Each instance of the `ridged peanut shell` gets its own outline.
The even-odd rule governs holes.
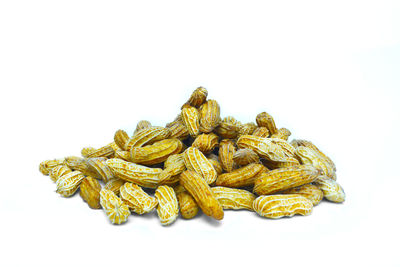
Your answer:
[[[249,135],[253,134],[253,133],[257,127],[257,125],[255,123],[251,122],[247,123],[246,123],[239,126],[239,135]]]
[[[296,214],[305,215],[311,214],[313,206],[312,202],[303,196],[290,194],[285,195],[278,195],[258,196],[253,203],[253,208],[259,215],[267,218],[271,218],[275,219],[283,217],[291,217]]]
[[[151,145],[140,147],[132,147],[130,154],[130,162],[146,165],[152,165],[164,162],[170,155],[176,154],[180,153],[183,147],[183,143],[178,139],[167,139],[155,142]]]
[[[241,123],[231,116],[227,116],[229,117],[225,117],[215,129],[215,133],[217,133],[221,138],[228,139],[234,139],[238,136]]]
[[[120,224],[126,222],[130,213],[129,207],[118,197],[111,191],[106,189],[102,189],[100,192],[100,203],[104,210],[111,223],[116,224]]]
[[[165,225],[169,225],[174,222],[177,218],[179,213],[178,202],[175,192],[172,187],[167,186],[163,185],[165,186],[159,186],[155,192],[155,196],[158,200],[157,213],[162,225],[167,226]]]
[[[278,128],[278,132],[272,135],[271,134],[271,138],[277,138],[282,139],[287,141],[289,137],[291,134],[291,133],[288,129],[284,128],[280,128],[279,130]]]
[[[199,210],[199,207],[193,197],[185,190],[184,192],[179,192],[178,194],[175,190],[178,201],[180,214],[185,219],[190,219],[196,216]]]
[[[292,188],[313,182],[319,174],[318,170],[311,166],[305,165],[296,166],[285,168],[276,169],[271,171],[260,174],[254,182],[254,192],[259,195],[263,195],[270,194]]]
[[[190,135],[194,138],[199,134],[200,130],[200,123],[199,125],[200,116],[198,111],[195,107],[187,106],[182,109],[181,113],[182,121],[188,131]]]
[[[110,180],[114,178],[115,178],[113,173],[110,168],[106,165],[107,158],[103,157],[100,157],[96,158],[89,158],[87,159],[87,163],[91,168],[92,169],[96,170],[97,174],[96,178],[100,178],[101,179],[106,183]]]
[[[120,191],[120,189],[126,182],[127,181],[117,178],[115,178],[110,180],[105,184],[104,189],[106,189],[112,191],[114,194],[119,195]]]
[[[293,194],[300,195],[308,199],[312,202],[314,206],[318,205],[321,201],[323,197],[323,192],[316,186],[312,184],[306,184],[299,187],[294,188],[283,191],[282,194]]]
[[[108,144],[108,145],[102,147],[95,150],[90,153],[88,153],[86,157],[89,158],[106,157],[112,157],[114,153],[114,148],[113,150],[112,144]]]
[[[229,188],[227,187],[211,187],[212,190],[216,198],[224,209],[235,209],[233,210],[246,209],[252,211],[254,206],[252,206],[254,199],[255,201],[256,196],[250,192],[246,190]]]
[[[184,160],[183,154],[176,154],[168,157],[166,161],[164,163],[164,169],[159,175],[159,183],[162,184],[171,184],[177,182],[179,182],[179,176],[182,172],[186,170],[186,166]]]
[[[152,127],[151,123],[149,121],[145,120],[142,120],[138,122],[136,128],[134,132],[134,134],[143,129]]]
[[[212,164],[210,162],[204,155],[201,151],[196,148],[192,147],[188,147],[183,154],[184,156],[184,160],[186,168],[189,170],[195,171],[197,173],[209,184],[213,183],[216,179],[217,177],[217,173],[214,168]]]
[[[134,183],[141,186],[151,188],[155,188],[158,186],[159,180],[158,176],[163,169],[157,168],[152,168],[133,163],[127,162],[123,160],[119,159],[110,159],[106,161],[106,165],[109,167],[116,177],[126,181]]]
[[[336,171],[336,167],[333,161],[316,146],[311,142],[306,140],[294,139],[291,143],[295,148],[299,146],[304,146],[309,148],[315,151],[316,152],[330,164],[334,170],[335,171]]]
[[[87,162],[87,159],[79,157],[71,156],[70,157],[66,157],[64,161],[64,164],[72,170],[75,171],[79,171],[83,173],[84,175],[93,177],[97,178],[99,176],[96,170],[91,167]]]
[[[99,182],[95,179],[89,176],[83,179],[80,185],[80,193],[79,193],[82,199],[88,204],[90,208],[95,209],[99,209],[101,208],[100,201],[100,196],[101,186]]]
[[[121,149],[124,150],[127,142],[128,142],[130,138],[128,134],[123,130],[117,130],[114,136],[114,141],[117,146]]]
[[[83,149],[82,147],[81,154],[84,158],[86,158],[90,155],[94,153],[96,150],[96,148],[90,147],[84,147]]]
[[[266,127],[269,131],[271,135],[272,135],[278,132],[278,130],[276,127],[275,122],[272,116],[269,114],[265,112],[261,112],[263,113],[258,114],[256,118],[257,125],[260,127]]]
[[[333,202],[340,203],[345,201],[345,193],[342,187],[334,180],[322,175],[317,178],[314,183],[320,190],[322,190],[324,197],[328,200]]]
[[[245,149],[240,149],[235,152],[233,156],[233,159],[236,164],[240,166],[244,166],[253,163],[258,163],[260,159],[259,158],[258,154],[252,150],[247,148]]]
[[[335,172],[331,164],[317,152],[314,150],[310,148],[304,146],[300,146],[296,148],[295,154],[296,156],[302,164],[307,165],[311,165],[317,169],[321,171],[322,174],[327,176],[330,178],[334,177]]]
[[[270,135],[268,128],[264,127],[257,127],[252,134],[252,135],[265,138],[269,137]]]
[[[186,139],[189,135],[189,132],[187,128],[183,123],[182,121],[178,122],[179,121],[171,123],[168,126],[167,124],[167,128],[171,131],[170,138],[177,138],[181,140],[182,140]]]
[[[259,156],[272,161],[283,161],[286,157],[286,152],[280,145],[275,142],[271,141],[270,138],[264,138],[256,136],[248,135],[243,135],[238,138],[237,145],[240,148],[247,148],[252,150],[256,152]]]
[[[62,176],[68,173],[72,172],[72,170],[65,165],[61,164],[63,165],[59,165],[51,169],[49,177],[55,182]]]
[[[225,139],[220,142],[219,149],[219,161],[221,164],[224,171],[229,172],[233,171],[233,170],[235,166],[233,158],[236,151],[236,149],[233,141],[229,139]]]
[[[73,195],[79,188],[79,186],[85,177],[80,171],[74,171],[69,173],[68,173],[59,178],[56,182],[56,192],[63,196],[64,197],[69,197]]]
[[[219,139],[217,135],[213,133],[208,133],[210,134],[202,134],[198,135],[194,141],[193,140],[192,146],[200,150],[202,153],[207,154],[211,152],[212,150],[218,146],[218,139]]]
[[[134,147],[141,147],[147,144],[151,144],[158,141],[163,140],[169,137],[171,133],[169,129],[163,127],[154,126],[146,128],[140,130],[134,134],[133,135],[127,143],[126,142],[125,149],[126,151],[130,151]]]
[[[214,195],[211,189],[204,179],[197,173],[193,171],[187,170],[182,173],[180,177],[180,184],[190,193],[204,213],[205,214],[214,218],[218,220],[223,220],[224,214],[222,207],[217,200]]]
[[[131,210],[138,214],[144,214],[149,212],[153,210],[157,206],[158,202],[156,198],[150,196],[145,192],[144,192],[142,188],[137,185],[132,183],[127,182],[122,186],[120,188],[120,196],[122,200],[126,203]]]
[[[218,176],[216,182],[216,186],[221,186],[237,188],[241,187],[252,186],[254,183],[255,178],[263,172],[269,170],[261,164],[253,163],[248,165],[241,168],[235,170],[229,173],[225,173]]]
[[[185,105],[183,106],[188,105],[198,108],[199,107],[206,101],[208,93],[206,89],[202,87],[198,87],[198,88],[194,90],[189,99],[185,104]]]
[[[200,131],[204,133],[209,133],[213,131],[219,124],[221,119],[220,116],[220,107],[216,100],[207,100],[199,109],[199,114],[200,118],[199,122],[200,126]]]
[[[47,160],[40,163],[39,168],[40,172],[44,175],[49,175],[50,171],[55,167],[64,163],[64,159],[55,159],[53,160]]]
[[[208,157],[207,158],[210,163],[211,163],[218,175],[222,174],[223,170],[222,165],[219,160],[218,156],[214,154],[210,154],[206,156]]]

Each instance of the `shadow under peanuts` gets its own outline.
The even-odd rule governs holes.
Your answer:
[[[222,220],[217,220],[204,214],[201,214],[201,215],[198,219],[203,221],[214,227],[221,227],[222,225]]]

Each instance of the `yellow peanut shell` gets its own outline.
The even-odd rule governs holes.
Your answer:
[[[268,128],[264,127],[257,127],[252,134],[252,135],[265,138],[269,137],[270,135]]]
[[[182,192],[176,193],[177,199],[178,199],[179,209],[181,216],[185,219],[190,219],[196,216],[199,210],[199,208],[196,202],[192,196],[185,190]]]
[[[65,165],[59,165],[51,169],[49,177],[55,182],[62,176],[68,173],[72,172],[72,170]]]
[[[223,170],[222,165],[219,160],[218,156],[214,154],[210,154],[206,156],[208,157],[207,158],[210,163],[211,163],[218,175],[222,174]]]
[[[179,182],[179,176],[182,172],[186,170],[183,154],[176,154],[168,157],[166,161],[164,163],[164,169],[159,175],[159,183],[162,184],[170,184],[174,183]]]
[[[79,188],[79,186],[85,177],[80,171],[74,171],[69,173],[68,173],[59,178],[56,182],[56,188],[57,186],[56,192],[63,196],[64,197],[69,197],[73,195]]]
[[[47,160],[40,163],[39,168],[40,172],[44,175],[49,175],[50,171],[55,167],[64,163],[64,159],[55,159],[53,160]]]
[[[225,117],[215,129],[215,131],[221,138],[228,139],[233,139],[237,138],[240,129],[241,123],[231,116],[227,116],[229,117]]]
[[[253,151],[253,150],[245,148],[246,149],[240,149],[235,152],[233,156],[233,159],[236,164],[240,166],[244,166],[253,163],[258,163],[260,159],[259,158],[258,154]]]
[[[219,186],[231,187],[236,188],[248,186],[252,186],[257,176],[264,172],[268,169],[261,164],[252,163],[248,165],[241,168],[235,170],[229,173],[225,173],[218,176],[216,181],[216,185]]]
[[[233,141],[229,139],[225,139],[220,142],[219,153],[219,160],[222,166],[223,170],[227,172],[231,172],[234,168],[235,166],[234,162],[233,157],[236,151],[236,149]]]
[[[300,195],[308,199],[312,202],[314,206],[318,205],[321,201],[323,197],[323,192],[316,186],[312,184],[306,184],[301,186],[283,191],[282,194],[293,194]]]
[[[275,219],[283,217],[291,217],[296,214],[305,215],[311,214],[313,206],[312,202],[303,196],[290,194],[285,195],[276,195],[260,196],[254,200],[253,204],[253,208],[259,215],[267,218],[271,218]]]
[[[151,145],[140,147],[132,147],[130,154],[130,162],[146,165],[152,165],[164,162],[170,155],[180,153],[183,147],[183,143],[178,139],[167,139],[155,142]]]
[[[221,119],[220,118],[220,108],[218,103],[214,100],[207,100],[199,109],[199,118],[200,116],[199,123],[200,127],[199,128],[201,132],[205,133],[209,133],[213,131],[219,124]]]
[[[270,194],[292,188],[313,182],[319,174],[318,170],[311,166],[305,165],[299,166],[292,166],[292,167],[276,169],[268,172],[262,173],[255,179],[254,184],[254,192],[260,195],[265,195]]]
[[[205,214],[214,218],[218,220],[223,220],[224,214],[222,207],[217,200],[214,195],[211,189],[204,179],[197,173],[193,171],[188,170],[183,172],[180,176],[180,184],[190,193],[204,213]]]
[[[189,99],[185,104],[185,105],[183,106],[188,105],[198,108],[199,107],[206,101],[208,93],[206,89],[202,87],[198,87],[198,88],[194,90]]]
[[[218,136],[213,133],[209,133],[211,134],[202,134],[198,135],[194,141],[193,140],[192,146],[200,150],[202,153],[207,154],[211,152],[212,150],[218,146]]]
[[[117,146],[121,149],[124,150],[127,142],[128,142],[130,138],[128,134],[123,130],[117,130],[114,136],[114,141]]]
[[[328,200],[333,202],[340,203],[345,201],[345,194],[343,188],[334,180],[322,175],[323,176],[318,176],[314,183],[321,190],[322,190],[324,197]]]
[[[236,209],[234,210],[242,209],[246,209],[252,211],[253,209],[252,203],[256,199],[255,195],[250,192],[246,190],[229,188],[227,187],[211,187],[212,190],[216,198],[224,209]]]
[[[263,113],[258,114],[256,118],[257,125],[260,127],[266,127],[269,131],[271,135],[276,134],[278,131],[276,127],[275,122],[272,116],[269,114],[265,112],[261,112]]]
[[[100,196],[101,186],[99,182],[95,179],[91,177],[88,176],[83,179],[80,185],[80,193],[79,193],[82,199],[88,204],[90,208],[95,209],[99,209],[101,208],[100,201]]]
[[[165,225],[169,225],[174,222],[177,218],[179,213],[178,202],[175,192],[172,187],[167,186],[163,185],[165,186],[159,186],[155,192],[155,196],[158,200],[157,213],[160,219],[162,225],[167,226]]]
[[[102,189],[100,192],[100,203],[107,216],[111,222],[111,223],[116,224],[120,224],[126,222],[130,213],[129,207],[118,197],[111,191],[106,189]]]
[[[196,108],[189,106],[182,108],[181,115],[183,124],[186,128],[189,134],[194,138],[199,134],[200,130],[200,122],[199,124],[200,116],[198,111]]]
[[[145,120],[142,120],[138,122],[136,128],[134,132],[134,134],[143,129],[152,127],[151,123],[149,121]]]
[[[184,158],[185,165],[188,170],[190,170],[194,171],[202,176],[205,181],[209,184],[213,183],[216,179],[217,177],[217,173],[212,165],[209,160],[205,157],[203,153],[196,148],[192,147],[188,147],[183,154]]]
[[[246,123],[239,126],[239,135],[249,135],[253,134],[253,133],[257,127],[257,125],[255,123],[251,122],[247,123]]]
[[[279,128],[281,129],[278,129],[277,133],[276,133],[272,135],[271,134],[271,138],[277,138],[282,139],[287,141],[288,140],[290,135],[291,135],[291,133],[288,129],[284,128]]]
[[[114,178],[110,180],[105,184],[104,189],[106,189],[112,191],[114,194],[119,195],[120,193],[120,189],[126,182],[127,181],[118,178]]]
[[[153,210],[157,206],[158,202],[156,198],[150,196],[145,192],[144,192],[142,188],[137,185],[132,183],[127,182],[122,186],[120,188],[120,197],[127,205],[131,210],[138,214],[144,214],[149,212]]]
[[[127,162],[123,160],[119,159],[107,159],[106,164],[111,170],[116,177],[126,181],[131,182],[144,187],[152,188],[156,188],[159,184],[159,180],[158,176],[163,169],[157,168],[152,168],[133,163]]]
[[[331,164],[317,152],[307,147],[303,146],[300,146],[296,148],[295,154],[296,156],[302,164],[306,165],[310,165],[321,171],[321,174],[328,176],[330,178],[334,178],[335,171]]]
[[[134,147],[141,147],[147,144],[151,144],[157,141],[159,141],[165,139],[169,137],[171,132],[168,128],[153,126],[151,127],[145,128],[140,130],[134,134],[126,144],[124,150],[129,151]]]

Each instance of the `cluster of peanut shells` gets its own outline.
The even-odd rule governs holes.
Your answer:
[[[261,216],[269,218],[279,218],[296,214],[308,215],[323,198],[336,203],[344,202],[345,196],[343,189],[336,181],[336,167],[332,160],[312,143],[304,140],[293,140],[289,142],[290,131],[285,128],[277,128],[271,115],[265,112],[256,115],[256,122],[242,123],[230,116],[220,119],[220,107],[216,100],[207,99],[208,91],[200,86],[192,94],[189,99],[182,107],[178,116],[164,127],[153,126],[147,121],[140,121],[132,135],[120,129],[116,132],[112,143],[100,148],[84,147],[81,152],[82,157],[71,156],[62,159],[48,160],[40,163],[40,171],[51,178],[56,184],[56,192],[65,197],[70,197],[78,191],[83,200],[93,209],[103,209],[112,223],[120,224],[126,221],[131,213],[146,214],[156,209],[162,225],[168,225],[174,222],[180,213],[182,218],[187,219],[195,217],[200,210],[206,215],[218,220],[223,219],[225,209],[245,209],[256,212]]]

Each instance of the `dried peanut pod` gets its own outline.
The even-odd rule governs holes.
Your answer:
[[[305,165],[299,165],[301,166],[296,166],[285,168],[276,169],[268,172],[262,173],[255,179],[254,184],[254,192],[259,195],[263,195],[270,194],[292,188],[313,182],[319,174],[318,170],[311,166]]]
[[[99,209],[101,208],[100,201],[100,196],[101,186],[99,182],[95,179],[89,176],[83,179],[80,185],[80,195],[83,200],[88,204],[90,208],[95,209]]]
[[[119,195],[120,191],[120,189],[126,182],[127,181],[117,178],[115,178],[110,180],[105,184],[104,189],[106,189],[112,191],[114,194]]]
[[[182,173],[180,177],[180,184],[190,193],[204,213],[205,214],[214,218],[218,220],[223,220],[224,214],[222,207],[217,200],[214,195],[211,189],[205,180],[197,173],[193,171],[187,170]]]
[[[258,196],[253,203],[253,209],[261,216],[275,219],[283,217],[291,217],[296,214],[305,215],[309,215],[312,211],[313,205],[311,201],[304,197],[299,195],[288,194],[286,195],[280,195]]]
[[[316,152],[325,160],[331,165],[334,171],[336,171],[336,167],[333,161],[316,146],[311,142],[310,141],[302,140],[293,140],[290,144],[296,148],[299,146],[304,146],[309,148],[315,151]]]
[[[209,133],[213,131],[219,124],[221,120],[220,115],[220,107],[216,100],[208,100],[199,108],[200,122],[199,120],[200,126],[200,131],[204,133]]]
[[[291,145],[290,143],[285,140],[277,138],[271,138],[273,137],[267,139],[269,140],[269,141],[275,144],[280,146],[282,148],[283,152],[286,157],[294,157],[296,149],[296,148]]]
[[[121,150],[121,148],[114,142],[113,142],[108,145],[114,150],[114,154],[109,156],[108,158],[113,158],[115,157],[115,153],[117,150]]]
[[[184,158],[184,161],[187,169],[190,170],[194,171],[203,177],[203,179],[208,183],[206,184],[211,184],[215,181],[217,177],[217,173],[212,165],[209,160],[205,157],[203,153],[196,148],[192,147],[188,147],[183,154]]]
[[[246,123],[239,126],[239,135],[249,135],[253,134],[253,133],[257,127],[255,123],[251,122],[247,123]]]
[[[174,192],[173,188],[163,185],[165,186],[160,186],[156,189],[155,196],[158,200],[157,213],[160,219],[162,225],[167,226],[165,225],[170,225],[172,223],[177,219],[179,212],[178,203],[175,192]]]
[[[88,158],[106,157],[112,157],[114,154],[114,148],[113,148],[111,143],[107,145],[93,151],[85,156]]]
[[[168,128],[154,126],[154,127],[145,128],[135,133],[132,137],[126,144],[125,149],[126,151],[130,151],[133,147],[141,147],[147,144],[151,144],[157,141],[159,141],[165,139],[169,137],[171,132]]]
[[[219,160],[221,164],[223,169],[227,172],[231,172],[234,168],[234,162],[233,157],[236,151],[236,149],[233,141],[229,139],[225,139],[220,142],[219,153]]]
[[[208,160],[212,165],[217,173],[217,175],[218,175],[222,174],[223,170],[222,165],[219,161],[218,156],[214,154],[211,154],[207,155],[207,157]]]
[[[71,157],[66,157],[64,161],[64,164],[72,170],[82,172],[84,175],[93,177],[97,177],[98,175],[97,171],[90,166],[87,162],[87,159],[82,158],[73,156],[69,156]]]
[[[235,188],[248,186],[252,186],[257,176],[266,171],[269,170],[261,164],[253,163],[238,169],[236,169],[229,173],[225,173],[218,176],[216,181],[216,185],[219,186],[231,187]]]
[[[40,163],[39,167],[39,171],[44,175],[49,175],[50,171],[55,167],[64,163],[64,159],[55,159],[53,160],[47,160]]]
[[[179,207],[179,208],[181,215],[184,219],[190,219],[196,216],[198,212],[199,208],[196,202],[192,196],[185,190],[185,191],[178,193],[175,190],[178,201]]]
[[[299,187],[294,188],[283,191],[282,194],[293,194],[300,195],[308,199],[312,202],[314,206],[318,205],[321,201],[323,197],[323,192],[316,186],[312,184],[306,184]]]
[[[138,122],[136,128],[134,132],[134,134],[140,131],[140,130],[152,127],[151,123],[149,121],[145,120],[142,120]]]
[[[55,182],[62,176],[68,173],[69,173],[73,171],[65,165],[59,165],[51,169],[50,176],[51,180]]]
[[[137,163],[145,165],[152,165],[164,162],[170,155],[176,154],[180,153],[183,147],[183,143],[178,139],[167,139],[155,142],[151,145],[140,147],[133,147],[130,151],[130,162]]]
[[[102,189],[100,192],[100,203],[106,213],[106,214],[110,220],[113,224],[120,224],[126,222],[130,213],[129,207],[118,197],[111,191],[106,189]]]
[[[163,169],[157,168],[152,168],[143,166],[138,164],[127,162],[123,160],[117,159],[108,159],[105,164],[109,167],[116,177],[126,181],[134,183],[141,186],[151,188],[155,188],[158,186],[159,180],[158,176]]]
[[[106,165],[107,158],[103,157],[100,157],[96,158],[91,158],[87,159],[87,163],[92,169],[96,170],[97,174],[97,175],[93,177],[101,179],[106,183],[113,178],[115,178],[113,173],[110,168]]]
[[[179,182],[179,176],[186,168],[184,160],[183,154],[175,154],[177,155],[172,155],[168,157],[168,158],[164,163],[164,169],[159,175],[159,183],[162,184],[170,184],[174,183]]]
[[[93,153],[95,153],[93,152],[97,150],[96,149],[92,147],[84,147],[83,149],[82,147],[81,154],[84,158],[86,158]]]
[[[142,188],[137,185],[132,183],[127,182],[122,186],[120,188],[120,197],[127,205],[131,210],[138,214],[144,214],[149,212],[153,210],[157,206],[158,202],[156,198],[150,196],[145,192],[144,192]]]
[[[130,139],[129,135],[123,130],[117,130],[114,136],[114,141],[117,146],[122,150],[124,150],[126,145],[126,144]]]
[[[75,171],[68,173],[59,178],[56,182],[56,186],[57,188],[56,192],[65,197],[69,197],[73,195],[78,189],[82,181],[85,177],[80,171]]]
[[[187,105],[189,105],[197,108],[201,106],[206,100],[208,93],[206,89],[202,87],[198,87],[198,88],[194,90],[189,99],[185,104],[184,106]]]
[[[340,203],[345,201],[345,194],[343,189],[336,181],[325,176],[321,175],[322,176],[318,176],[318,177],[314,183],[320,190],[322,190],[324,197],[328,200],[333,202]]]
[[[233,159],[236,164],[240,166],[244,166],[253,163],[258,163],[259,161],[260,160],[258,155],[253,150],[249,149],[245,148],[247,149],[240,149],[235,152],[233,156]]]
[[[176,121],[178,122],[173,122],[167,125],[167,128],[170,129],[171,133],[170,138],[177,138],[181,140],[182,140],[186,139],[189,135],[189,132],[185,125],[184,125],[182,121],[180,122]]]
[[[182,109],[181,114],[183,122],[183,123],[187,129],[190,135],[194,138],[198,135],[200,131],[199,127],[200,127],[199,121],[200,119],[200,115],[197,109],[193,107],[187,106]]]
[[[227,116],[229,117],[225,117],[215,129],[215,132],[221,137],[225,139],[234,139],[238,136],[241,124],[241,123],[231,116]]]
[[[271,134],[271,138],[277,138],[282,139],[287,141],[289,137],[291,134],[291,133],[288,129],[284,128],[280,128],[279,130],[278,128],[278,132],[272,135]]]
[[[212,133],[208,134],[202,134],[198,135],[194,141],[193,140],[192,146],[198,149],[203,153],[206,154],[210,153],[212,150],[218,146],[218,137],[216,134]]]
[[[301,163],[305,165],[310,165],[321,171],[322,174],[328,176],[329,178],[334,177],[335,172],[333,168],[329,163],[329,162],[324,159],[319,153],[315,151],[310,148],[304,146],[300,146],[296,148],[295,154]]]
[[[269,137],[270,135],[268,128],[264,127],[257,127],[252,134],[252,135],[265,138]]]
[[[256,118],[257,125],[260,127],[266,127],[269,131],[271,135],[272,135],[278,132],[273,117],[267,113],[265,112],[261,112],[263,113],[258,114]]]
[[[250,192],[246,190],[229,188],[227,187],[213,187],[212,190],[216,198],[224,209],[236,209],[234,210],[242,209],[246,209],[252,211],[253,209],[252,204],[255,199],[255,195]]]
[[[287,158],[285,150],[280,145],[275,142],[271,141],[270,138],[264,138],[256,136],[248,135],[243,135],[238,138],[237,144],[239,148],[247,148],[251,149],[256,152],[259,156],[272,161],[284,161],[285,158]]]
[[[178,185],[173,186],[175,193],[178,194],[182,192],[186,192],[186,190],[182,185],[178,184]]]
[[[115,158],[120,159],[127,161],[130,161],[131,156],[129,151],[126,151],[119,149],[115,151]]]

